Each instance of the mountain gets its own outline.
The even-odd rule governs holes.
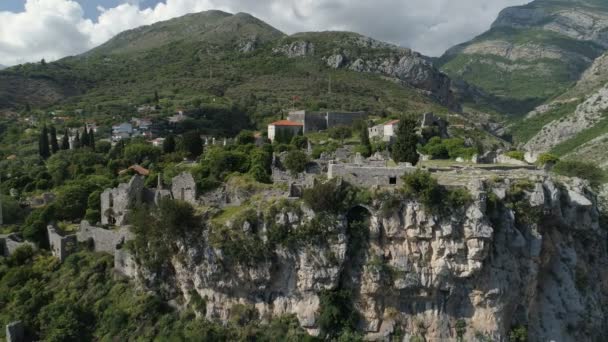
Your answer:
[[[321,108],[368,111],[377,113],[434,111],[447,112],[449,108],[458,109],[450,90],[450,78],[435,68],[429,59],[413,51],[388,44],[351,32],[322,32],[300,33],[288,36],[249,14],[233,14],[217,11],[209,11],[189,15],[124,32],[102,45],[79,56],[69,57],[53,63],[20,65],[0,72],[0,99],[0,107],[18,107],[26,102],[39,107],[83,108],[88,111],[120,112],[130,111],[136,105],[150,102],[156,90],[165,109],[186,107],[209,103],[215,105],[236,105],[247,109],[253,122],[259,125],[278,116],[281,111],[294,105],[293,98],[301,98],[295,105],[311,109]],[[31,87],[43,87],[42,93],[54,96],[32,96]]]
[[[451,48],[437,61],[441,69],[453,78],[464,80],[484,93],[499,100],[501,105],[499,111],[506,114],[523,114],[546,101],[567,91],[608,47],[608,2],[597,0],[577,0],[573,1],[553,0],[537,0],[525,5],[504,9],[488,31],[470,41]]]

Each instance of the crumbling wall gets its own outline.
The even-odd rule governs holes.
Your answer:
[[[134,206],[142,202],[144,194],[144,177],[136,175],[131,178],[130,183],[122,183],[117,188],[111,189],[106,189],[101,195],[101,210],[102,224],[112,224],[121,225],[125,224],[125,220],[129,210]]]
[[[77,235],[77,240],[80,242],[86,242],[92,239],[94,252],[105,252],[113,255],[117,249],[117,246],[121,245],[124,242],[134,238],[128,227],[122,227],[117,230],[111,230],[93,226],[87,221],[82,221],[80,225],[80,229]]]
[[[36,245],[31,242],[23,240],[23,238],[17,234],[12,234],[4,235],[0,235],[0,254],[7,257],[11,255],[19,248],[23,246],[28,245],[35,249],[37,248]]]
[[[185,201],[193,205],[197,204],[197,194],[196,183],[193,178],[192,174],[184,172],[177,176],[172,179],[172,190],[173,198],[178,200]]]
[[[72,253],[76,251],[77,245],[77,240],[76,235],[71,235],[63,236],[56,228],[51,225],[47,226],[47,232],[52,255],[56,257],[61,261],[63,261]]]
[[[417,168],[403,164],[396,167],[385,167],[350,164],[330,164],[328,170],[328,179],[339,177],[348,182],[362,187],[381,186],[402,186],[402,181],[401,177],[406,173],[414,172]]]

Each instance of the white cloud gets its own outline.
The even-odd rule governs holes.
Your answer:
[[[26,0],[25,9],[22,13],[0,12],[0,64],[10,65],[43,59],[52,60],[69,55],[81,53],[106,41],[121,31],[194,12],[212,9],[218,9],[233,12],[247,12],[254,15],[287,33],[317,30],[350,30],[415,49],[429,55],[440,55],[446,48],[469,39],[486,30],[502,8],[525,3],[529,0],[319,0],[165,0],[150,8],[140,8],[139,0],[128,0],[113,8],[100,8],[101,14],[94,20],[86,19],[81,7],[75,0]]]

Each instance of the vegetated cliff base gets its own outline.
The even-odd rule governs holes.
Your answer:
[[[533,180],[498,179],[472,182],[466,191],[445,188],[423,177],[404,192],[375,192],[344,190],[345,185],[336,185],[334,197],[310,193],[301,201],[281,200],[230,209],[230,215],[205,215],[204,226],[177,236],[170,242],[175,250],[170,260],[155,268],[138,267],[138,278],[147,286],[164,293],[178,305],[189,306],[209,319],[226,321],[258,319],[294,314],[308,333],[334,337],[344,330],[359,331],[371,340],[387,340],[392,336],[431,341],[450,341],[462,337],[469,341],[501,341],[528,337],[530,341],[556,341],[595,340],[608,333],[605,308],[608,303],[607,276],[606,226],[598,209],[595,197],[581,181],[543,177]],[[305,205],[315,198],[328,198],[327,206],[319,200],[314,205]],[[140,263],[145,264],[140,250],[131,246]],[[316,188],[310,191],[319,193],[324,190]]]

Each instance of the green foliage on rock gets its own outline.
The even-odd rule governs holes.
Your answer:
[[[305,171],[308,160],[308,156],[303,151],[299,150],[293,150],[289,152],[285,158],[284,164],[287,169],[294,175]]]
[[[431,138],[428,143],[420,148],[420,152],[431,157],[433,159],[451,159],[462,158],[466,160],[469,160],[478,152],[476,148],[466,146],[464,140],[459,138],[443,139],[437,136]]]
[[[447,210],[457,210],[464,209],[473,202],[472,196],[467,190],[462,188],[450,189],[440,185],[437,180],[433,178],[429,172],[418,169],[412,173],[408,173],[403,176],[404,189],[405,194],[411,196],[415,199],[420,201],[425,207],[435,213],[445,212]]]
[[[552,171],[560,175],[571,177],[577,177],[589,181],[592,186],[598,186],[608,181],[608,176],[607,172],[603,170],[593,163],[591,162],[587,162],[571,160],[560,160],[555,166]]]

